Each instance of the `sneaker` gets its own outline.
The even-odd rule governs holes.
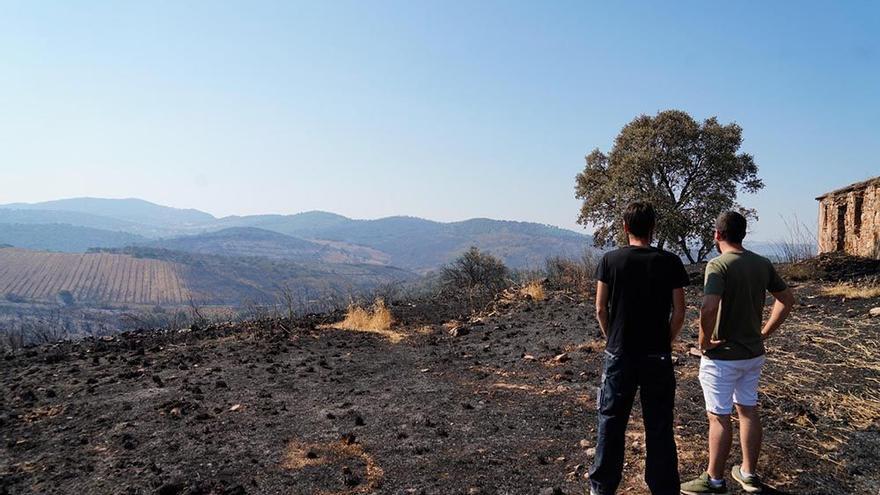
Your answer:
[[[688,482],[682,483],[680,489],[681,493],[687,495],[717,494],[720,495],[730,495],[730,494],[725,481],[719,486],[711,486],[710,479],[709,473],[705,472],[697,478]]]
[[[731,472],[733,479],[740,483],[744,491],[748,493],[762,493],[764,485],[758,477],[757,475],[753,475],[746,477],[742,475],[741,469],[741,465],[734,465]]]

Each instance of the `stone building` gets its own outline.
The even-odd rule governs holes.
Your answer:
[[[819,202],[819,218],[818,241],[820,253],[840,251],[853,255],[880,259],[880,176],[824,194],[816,198]]]

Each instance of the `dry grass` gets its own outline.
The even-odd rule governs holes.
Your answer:
[[[377,299],[371,308],[365,308],[361,306],[353,304],[349,306],[345,318],[341,321],[334,324],[325,326],[324,328],[332,328],[345,330],[366,332],[379,334],[389,339],[394,343],[400,342],[406,336],[398,332],[392,330],[394,319],[392,313],[387,307],[382,299]]]
[[[546,297],[546,296],[543,284],[539,281],[531,281],[524,285],[520,290],[523,295],[528,296],[532,299],[538,301],[543,301]]]
[[[373,493],[380,486],[384,473],[383,469],[377,465],[374,458],[370,455],[358,444],[341,441],[306,444],[295,441],[290,441],[281,462],[281,468],[288,470],[301,470],[308,467],[329,465],[333,468],[339,468],[351,460],[358,460],[363,463],[366,483],[362,485],[338,491],[319,490],[314,493],[325,495],[351,495],[363,493]]]
[[[868,299],[880,297],[880,284],[869,284],[861,285],[849,283],[840,283],[822,289],[823,295],[831,297],[842,297],[848,299]]]

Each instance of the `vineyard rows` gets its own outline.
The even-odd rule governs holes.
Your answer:
[[[0,249],[0,297],[11,294],[28,300],[39,301],[55,301],[60,291],[69,291],[76,301],[99,303],[155,304],[180,304],[188,302],[189,294],[179,266],[167,261],[137,258],[126,255],[106,253],[61,253],[39,252],[13,248]]]

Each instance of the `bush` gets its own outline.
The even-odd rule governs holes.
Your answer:
[[[487,253],[482,253],[477,247],[472,247],[457,259],[442,269],[439,278],[442,296],[459,302],[467,312],[471,312],[486,305],[499,293],[511,285],[509,270],[501,260]]]
[[[22,303],[27,302],[25,298],[19,295],[12,293],[6,293],[5,298],[8,302],[17,303]]]
[[[552,257],[547,259],[545,263],[545,268],[549,286],[555,289],[564,290],[579,293],[587,293],[590,289],[595,272],[597,261],[597,256],[591,251],[585,251],[580,259],[574,259],[559,257]]]
[[[71,292],[67,290],[62,290],[57,293],[58,298],[63,304],[67,306],[71,306],[75,304],[75,299]]]

